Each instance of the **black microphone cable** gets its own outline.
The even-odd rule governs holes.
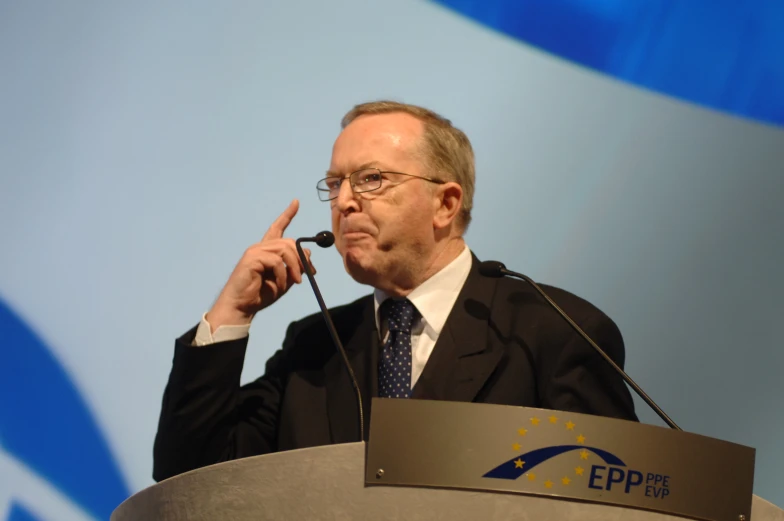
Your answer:
[[[498,261],[485,261],[480,263],[479,270],[481,275],[493,278],[500,278],[507,276],[523,280],[532,286],[565,321],[603,358],[666,424],[674,430],[682,430],[645,392],[628,374],[613,361],[611,357],[592,340],[532,279],[525,275],[507,269],[504,264]]]

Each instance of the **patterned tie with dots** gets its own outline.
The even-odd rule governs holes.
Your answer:
[[[418,312],[414,306],[408,299],[400,300],[387,299],[382,305],[382,316],[387,316],[389,333],[381,354],[379,365],[379,396],[391,398],[409,398],[411,394],[412,351],[411,332],[413,323],[419,316]]]

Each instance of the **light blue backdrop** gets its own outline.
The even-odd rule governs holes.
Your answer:
[[[612,79],[495,32],[434,3],[341,1],[336,3],[140,2],[125,6],[102,3],[0,3],[0,318],[0,359],[8,360],[0,402],[0,519],[78,520],[106,518],[117,498],[151,484],[151,447],[175,337],[193,325],[209,306],[244,249],[261,237],[271,220],[296,196],[303,206],[290,231],[293,237],[328,228],[328,209],[317,200],[314,185],[325,170],[342,113],[359,101],[389,97],[428,106],[446,115],[469,134],[477,151],[478,173],[475,219],[466,239],[481,259],[497,259],[543,282],[560,285],[596,303],[617,321],[627,341],[627,370],[687,430],[757,447],[756,493],[784,506],[782,431],[784,423],[780,317],[784,315],[783,183],[784,132],[777,127],[708,109]],[[308,287],[300,287],[255,320],[243,379],[253,379],[281,340],[287,323],[317,308]],[[334,306],[368,292],[349,279],[334,251],[317,251],[314,256],[326,301]],[[74,454],[83,454],[92,471],[62,477]],[[27,450],[37,439],[50,444],[51,456]],[[642,420],[660,423],[638,403]],[[60,418],[48,410],[72,411]]]

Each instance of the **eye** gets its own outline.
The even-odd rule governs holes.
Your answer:
[[[362,173],[358,178],[356,183],[357,185],[376,184],[380,182],[382,177],[380,173],[376,172],[369,172],[365,173]]]
[[[339,190],[342,179],[339,177],[333,177],[325,179],[325,183],[326,187],[331,191],[335,190]]]

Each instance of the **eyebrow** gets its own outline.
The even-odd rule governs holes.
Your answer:
[[[361,170],[368,168],[376,168],[383,169],[378,161],[370,161],[360,165],[356,168],[351,171],[353,172]],[[345,174],[335,171],[328,170],[326,173],[328,177],[343,177]]]

